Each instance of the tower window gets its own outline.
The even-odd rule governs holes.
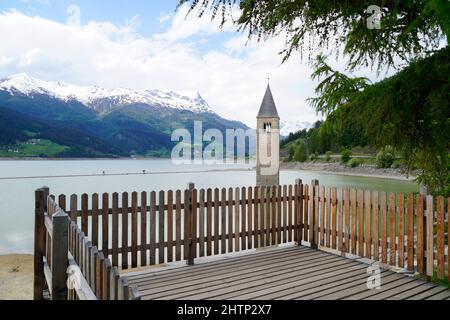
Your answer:
[[[271,123],[264,123],[264,130],[268,133],[270,133],[272,128],[271,127]]]

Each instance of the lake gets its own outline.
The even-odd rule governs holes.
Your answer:
[[[184,189],[189,182],[194,182],[197,188],[251,186],[255,185],[255,178],[254,163],[244,164],[204,166],[200,165],[175,165],[169,160],[130,160],[82,160],[0,161],[0,254],[15,253],[32,253],[33,247],[34,201],[34,190],[45,185],[49,187],[52,194],[72,194],[114,192],[151,191]],[[293,184],[298,177],[309,184],[312,179],[318,179],[321,185],[341,187],[349,187],[390,192],[418,192],[418,186],[412,182],[383,178],[349,176],[308,171],[282,171],[280,175],[280,184]]]

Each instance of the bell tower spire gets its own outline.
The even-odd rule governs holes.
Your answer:
[[[257,152],[256,167],[257,171],[256,184],[259,186],[268,186],[279,185],[279,164],[280,120],[269,83],[268,84],[257,117]]]

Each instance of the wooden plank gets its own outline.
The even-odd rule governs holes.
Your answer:
[[[35,205],[34,238],[34,266],[33,289],[33,300],[43,300],[43,292],[45,285],[44,270],[44,266],[43,259],[45,255],[45,228],[44,224],[45,202],[45,192],[41,189],[37,189],[35,192]]]
[[[267,187],[266,189],[265,202],[265,235],[266,233],[265,243],[266,247],[271,245],[271,224],[273,213],[272,215],[271,200],[272,187]]]
[[[344,225],[344,245],[344,249],[343,247],[344,252],[349,253],[350,251],[350,192],[348,188],[344,188],[344,220],[345,218]]]
[[[140,266],[146,266],[147,264],[147,249],[146,251],[145,247],[147,244],[147,212],[146,208],[147,200],[147,192],[143,191],[142,193],[141,191],[141,199],[140,222],[140,247],[141,245],[140,254]],[[150,236],[152,236],[152,232],[150,230]],[[151,260],[150,265],[154,264],[153,260],[153,264]],[[150,244],[155,244],[153,243],[150,240]],[[153,249],[154,251],[154,246]]]
[[[308,205],[308,195],[305,190],[308,188],[307,183],[304,188],[301,179],[295,179],[295,183],[298,187],[296,193],[294,188],[294,214],[298,222],[298,229],[294,231],[297,233],[297,242],[296,240],[297,245],[302,245],[302,241],[304,240],[304,233],[306,234],[307,230],[305,226],[307,226],[305,219],[307,219],[308,213],[307,215]],[[297,194],[297,201],[295,198],[295,194]],[[295,207],[295,203],[297,203],[297,207]]]
[[[181,242],[182,244],[181,235],[181,228],[182,224],[181,213],[181,190],[176,190],[176,214],[175,225],[176,241],[175,260],[177,261],[181,261]]]
[[[138,243],[137,245],[138,233],[138,222],[137,211],[138,196],[137,192],[132,192],[131,211],[131,261],[132,259],[131,265],[132,269],[137,267],[137,249]]]
[[[309,241],[312,248],[315,248],[315,237],[314,233],[315,229],[314,221],[315,209],[315,186],[311,183],[310,190],[309,207],[308,228],[308,241]]]
[[[282,187],[283,186],[279,185],[277,187],[277,210],[276,208],[277,214],[277,219],[276,223],[277,231],[277,239],[276,243],[279,244],[283,243],[282,242],[282,204],[281,206],[282,200],[281,202],[282,196]]]
[[[118,268],[114,266],[111,271],[110,280],[110,285],[111,283],[110,290],[110,296],[111,300],[118,300],[119,284],[120,275],[119,274]]]
[[[277,194],[277,186],[272,186],[271,189],[271,214],[270,216],[272,224],[271,229],[271,245],[276,245],[276,239],[277,233],[276,235],[277,215],[277,204],[276,200]]]
[[[373,216],[373,258],[375,261],[379,261],[379,247],[380,243],[379,238],[379,195],[378,191],[374,191],[373,194],[372,200]]]
[[[227,249],[227,253],[233,252],[233,201],[233,188],[228,188],[228,192],[227,221],[227,228],[228,236]]]
[[[108,257],[109,253],[109,197],[108,193],[103,193],[102,196],[102,251],[106,259]]]
[[[445,218],[444,207],[444,200],[443,196],[438,196],[437,201],[437,275],[438,279],[444,279],[445,273],[445,255],[444,248],[445,250],[444,229]]]
[[[159,215],[158,220],[159,228],[158,233],[159,243],[158,250],[159,264],[161,264],[165,263],[165,250],[164,246],[165,238],[165,211],[164,207],[165,203],[165,192],[160,190],[159,195]]]
[[[197,257],[197,233],[198,227],[197,229],[198,212],[197,208],[198,194],[197,189],[194,188],[192,191],[192,211],[190,211],[191,218],[190,216],[191,226],[190,224],[191,229],[190,233],[192,238],[192,244],[190,254],[190,259],[189,264],[193,263],[193,259]]]
[[[363,193],[362,189],[357,191],[358,197],[357,203],[358,211],[358,221],[357,225],[358,231],[358,236],[357,240],[358,246],[358,256],[363,257],[364,257],[364,200]]]
[[[64,211],[66,211],[66,196],[64,194],[60,194],[58,197],[58,206]]]
[[[206,256],[211,256],[212,254],[212,217],[212,189],[208,188],[206,192]],[[216,220],[213,221],[216,223]]]
[[[152,265],[156,264],[156,229],[157,231],[156,224],[156,191],[150,192],[150,197],[149,201],[150,205],[149,220],[149,242],[150,246],[149,255],[149,264]],[[141,256],[144,252],[145,259],[147,255],[147,250],[141,248]],[[147,224],[144,229],[147,234]],[[145,242],[141,242],[141,247],[143,243],[148,244]],[[146,195],[144,199],[146,202]],[[142,208],[141,211],[142,213]]]
[[[357,250],[357,193],[355,189],[352,189],[351,192],[351,253],[356,256]]]
[[[122,196],[122,231],[121,238],[122,242],[121,245],[122,249],[121,254],[121,262],[122,268],[123,270],[128,269],[128,233],[129,226],[128,219],[129,221],[128,206],[128,193],[123,191]]]
[[[421,274],[425,274],[424,255],[425,246],[424,239],[425,230],[424,225],[424,214],[423,210],[424,206],[423,197],[420,193],[417,196],[417,203],[416,210],[417,220],[416,218],[417,226],[417,235],[416,233],[417,241],[416,255],[417,259],[417,271]]]
[[[314,193],[314,220],[313,218],[314,224],[313,222],[314,228],[314,248],[317,248],[319,241],[319,189],[318,180],[314,180],[312,181],[316,184],[314,185],[313,183]]]
[[[247,229],[248,233],[247,244],[248,249],[252,249],[253,247],[253,238],[252,233],[254,229],[253,226],[253,202],[252,204],[253,198],[253,191],[252,187],[248,187],[247,192],[247,200],[248,198],[247,205]]]
[[[226,253],[226,204],[226,188],[222,188],[221,191],[221,253],[224,254]]]
[[[254,245],[255,249],[260,247],[260,238],[259,233],[261,221],[259,217],[260,217],[260,209],[259,211],[260,206],[259,201],[260,203],[260,188],[257,186],[255,186],[254,191],[254,219],[254,229],[253,227],[254,233]]]
[[[167,199],[167,231],[168,229],[167,236],[167,261],[170,262],[174,261],[173,250],[173,246],[174,232],[173,223],[174,219],[173,214],[173,191],[169,189]]]
[[[382,257],[381,259],[382,263],[387,263],[387,197],[386,192],[382,192],[381,195],[381,245],[382,251],[381,253]]]
[[[50,284],[52,300],[67,300],[67,265],[68,243],[68,232],[67,234],[69,220],[66,213],[59,209],[52,217],[53,226],[51,238],[52,238],[51,245],[51,255],[52,259],[51,264],[51,286]]]
[[[97,290],[96,286],[97,282],[97,263],[96,263],[98,256],[98,250],[96,246],[93,246],[91,252],[91,267],[90,271],[91,277],[90,282],[90,286],[95,294]]]
[[[219,188],[215,188],[214,191],[214,255],[220,254],[219,253],[219,229],[220,224],[219,213],[219,200],[220,202],[219,193]]]
[[[241,220],[240,218],[241,225],[241,250],[246,250],[247,246],[247,242],[246,237],[245,235],[247,230],[246,226],[247,222],[247,191],[245,187],[241,187]]]
[[[414,271],[414,197],[413,193],[409,193],[407,199],[407,269],[410,271]]]
[[[103,267],[104,263],[104,256],[103,252],[98,252],[98,256],[96,262],[96,268],[97,272],[96,277],[96,295],[98,300],[102,299],[103,295],[103,285],[104,271]]]
[[[205,256],[205,212],[206,214],[205,206],[206,208],[205,201],[205,190],[201,189],[199,193],[199,226],[198,230],[199,234],[199,257],[201,257]]]
[[[78,201],[77,200],[77,196],[76,194],[72,194],[70,197],[70,217],[73,222],[77,223],[77,205]]]
[[[338,238],[338,249],[341,253],[342,254],[344,252],[343,247],[343,236],[344,238],[343,221],[344,216],[343,209],[343,191],[341,187],[338,192],[337,202],[338,209],[337,228],[338,234],[337,232]]]
[[[240,241],[239,237],[240,229],[240,188],[238,187],[236,188],[235,189],[235,196],[234,217],[234,231],[233,231],[235,235],[234,242],[234,252],[236,252],[240,251]]]
[[[266,188],[265,186],[261,186],[260,191],[260,220],[259,237],[260,235],[259,243],[260,247],[265,247],[265,229],[266,223],[265,206],[266,192]]]
[[[428,195],[426,199],[426,272],[427,276],[432,277],[434,274],[434,216],[434,207],[433,196]]]
[[[183,259],[188,261],[189,257],[189,243],[190,233],[189,235],[190,229],[190,207],[189,203],[191,195],[190,190],[185,188],[184,193],[184,208],[183,213],[184,219],[183,217],[184,222],[183,229]]]
[[[94,246],[98,246],[99,244],[98,240],[99,236],[99,220],[98,222],[99,210],[98,195],[99,194],[95,193],[92,196],[92,219],[91,217],[92,223],[92,242]]]
[[[89,231],[88,220],[88,196],[85,192],[81,197],[81,208],[82,212],[81,219],[81,228],[82,232],[84,232],[87,237],[89,234],[88,229]]]
[[[298,186],[301,188],[297,191],[303,190],[303,196],[299,201],[303,204],[303,213],[302,220],[300,223],[301,229],[300,227],[299,234],[302,233],[302,229],[303,231],[303,237],[301,240],[307,241],[311,241],[308,238],[308,233],[309,223],[308,218],[309,216],[308,211],[310,198],[309,195],[309,188],[308,184],[305,184],[303,189],[301,186],[303,185]],[[299,215],[301,216],[301,211],[300,209]],[[303,197],[303,201],[302,200]]]
[[[119,241],[118,234],[119,228],[118,207],[118,193],[114,192],[112,196],[112,266],[118,266],[118,239]]]
[[[390,260],[389,258],[389,263],[391,266],[395,266],[396,262],[396,227],[395,229],[396,221],[395,213],[396,203],[395,194],[392,192],[390,192],[389,201],[389,252]]]
[[[294,186],[290,185],[288,187],[288,241],[291,242],[293,241],[293,213],[294,215],[293,208],[293,187]]]
[[[332,212],[331,205],[331,188],[326,188],[326,197],[325,201],[326,209],[326,247],[331,248],[331,210]]]
[[[404,228],[405,224],[404,217],[404,194],[399,192],[398,197],[398,250],[398,263],[399,267],[403,268],[404,266]]]
[[[111,268],[111,264],[109,259],[105,259],[103,265],[103,279],[102,288],[103,286],[102,293],[102,300],[110,300],[110,285],[111,287],[110,278]]]
[[[288,197],[287,189],[287,185],[283,185],[282,198],[283,196],[283,243],[287,243],[288,242],[287,238],[288,234],[288,220],[287,201],[287,195]]]
[[[336,239],[337,233],[337,191],[336,187],[332,187],[331,192],[332,215],[331,221],[332,223],[331,229],[332,233],[331,245],[332,249],[336,249],[337,247]]]
[[[366,190],[365,195],[365,257],[366,257],[370,259],[372,258],[371,246],[372,247],[371,235],[372,225],[372,219],[373,221],[371,206],[371,192]]]
[[[294,242],[298,243],[296,244],[301,244],[302,232],[302,213],[300,210],[300,203],[303,199],[299,198],[300,193],[300,189],[303,189],[302,185],[297,183],[296,183],[293,188],[293,211],[294,209],[293,216],[293,231],[294,235],[293,236]],[[305,237],[306,241],[307,237]],[[304,225],[304,220],[303,223]]]
[[[320,239],[319,244],[320,242],[320,246],[325,246],[325,211],[326,207],[325,202],[325,187],[321,185],[319,194],[320,200]]]

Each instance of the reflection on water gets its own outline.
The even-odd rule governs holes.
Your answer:
[[[32,252],[34,204],[34,190],[44,185],[49,186],[52,194],[70,194],[114,192],[173,190],[185,188],[188,182],[194,182],[197,188],[205,188],[247,186],[253,186],[255,182],[255,172],[251,169],[255,164],[202,166],[197,165],[187,166],[174,166],[170,160],[74,160],[60,161],[0,161],[0,177],[54,176],[47,178],[23,179],[0,179],[0,254]],[[280,178],[281,184],[292,184],[298,177],[308,184],[313,179],[318,179],[321,185],[341,187],[351,187],[364,189],[400,192],[418,192],[418,187],[411,182],[388,179],[349,176],[303,171],[283,171]],[[55,176],[68,175],[76,175],[103,174],[134,173],[143,172],[144,169],[147,174],[112,176],[93,176],[56,178]],[[232,169],[241,169],[241,171],[218,171],[210,172],[210,170],[229,170]],[[164,172],[169,171],[178,173],[152,174],[147,173]]]

